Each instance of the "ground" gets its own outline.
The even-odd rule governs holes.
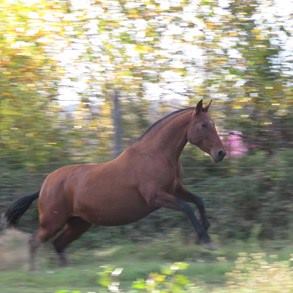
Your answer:
[[[219,249],[212,251],[206,250],[194,244],[185,244],[179,241],[175,242],[174,236],[160,240],[143,243],[127,243],[88,250],[76,246],[71,249],[71,266],[64,268],[58,268],[55,263],[55,256],[50,252],[49,247],[43,248],[38,257],[39,270],[35,272],[28,272],[26,262],[15,263],[0,270],[0,292],[5,293],[47,293],[54,293],[61,290],[78,290],[82,292],[102,292],[98,284],[98,272],[103,271],[106,264],[116,268],[124,268],[119,278],[122,288],[129,288],[132,282],[139,278],[146,278],[150,272],[158,272],[163,266],[178,261],[183,261],[191,264],[185,273],[192,282],[196,282],[207,292],[212,288],[220,288],[224,286],[226,278],[226,273],[232,270],[234,262],[240,252],[265,252],[269,255],[274,253],[280,261],[288,259],[293,250],[292,244],[288,241],[273,241],[267,242],[245,241],[234,241],[219,244]]]

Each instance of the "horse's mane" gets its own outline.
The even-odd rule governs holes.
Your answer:
[[[153,130],[159,126],[164,122],[170,118],[177,115],[178,114],[188,110],[194,109],[194,107],[187,107],[189,108],[180,109],[172,112],[168,114],[151,125],[137,140],[137,141],[143,138]]]

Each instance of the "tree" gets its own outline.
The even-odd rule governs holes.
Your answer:
[[[23,1],[2,1],[0,8],[1,30],[2,34],[0,40],[0,129],[1,136],[0,145],[0,154],[3,160],[10,161],[10,166],[18,167],[33,167],[48,161],[55,155],[62,141],[58,135],[58,108],[54,100],[57,94],[57,85],[59,78],[59,72],[57,64],[49,53],[49,44],[53,39],[60,24],[53,23],[50,27],[45,19],[50,15],[54,20],[63,8],[59,2],[52,1],[51,3],[39,2],[31,6]]]
[[[260,7],[258,1],[254,0],[243,2],[235,0],[230,3],[230,9],[232,18],[228,26],[233,27],[233,33],[238,36],[234,47],[239,53],[238,63],[243,64],[239,68],[231,67],[230,71],[236,78],[236,80],[242,80],[242,84],[241,88],[234,88],[230,101],[229,113],[234,112],[236,115],[230,120],[235,126],[235,122],[261,147],[271,152],[272,149],[284,144],[285,139],[282,135],[282,129],[285,125],[280,121],[284,118],[284,113],[281,109],[287,109],[286,83],[282,75],[281,66],[277,64],[281,50],[280,46],[271,42],[273,36],[269,29],[266,32],[264,25],[257,23],[255,16],[259,13]],[[246,113],[242,120],[240,111]],[[238,113],[238,119],[235,117]]]

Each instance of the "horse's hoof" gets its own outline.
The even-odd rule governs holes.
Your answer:
[[[209,250],[214,250],[218,249],[218,247],[215,243],[211,242],[207,242],[209,243],[201,243],[201,245],[205,248]]]

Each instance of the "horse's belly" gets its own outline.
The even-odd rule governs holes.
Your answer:
[[[82,209],[78,214],[83,218],[93,224],[105,226],[114,226],[128,224],[136,221],[145,217],[154,210],[146,205],[144,200],[137,195],[133,196],[123,196],[123,195],[119,197],[105,196],[100,195],[95,202],[90,205],[84,205]]]
[[[100,215],[97,219],[97,223],[95,224],[106,226],[112,226],[123,225],[135,222],[147,216],[152,210],[149,209],[137,210],[120,209],[119,211],[115,212],[109,211],[111,212],[105,213],[107,212],[100,214]]]

